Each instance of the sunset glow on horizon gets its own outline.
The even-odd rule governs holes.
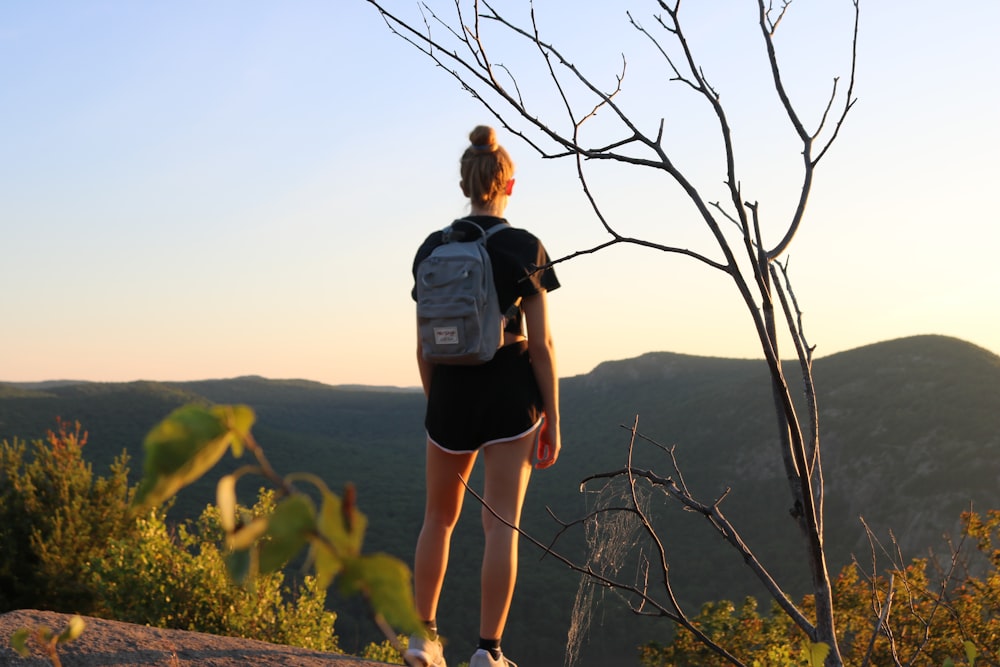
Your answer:
[[[413,253],[424,236],[468,212],[458,185],[458,160],[473,125],[492,124],[517,163],[517,185],[507,219],[536,233],[556,259],[610,240],[588,204],[571,160],[544,160],[433,63],[389,31],[368,2],[133,3],[99,2],[12,3],[0,10],[0,244],[4,260],[0,266],[0,382],[193,380],[251,375],[337,384],[419,385],[410,272]],[[1000,176],[1000,49],[993,33],[1000,22],[1000,3],[867,3],[862,0],[855,107],[819,166],[803,225],[785,257],[809,341],[819,357],[877,342],[920,334],[948,334],[1000,354],[1000,217],[992,201]],[[601,362],[660,351],[718,357],[761,358],[760,344],[732,279],[687,257],[623,244],[558,265],[561,288],[548,298],[561,377],[587,373]],[[709,201],[726,201],[717,127],[711,113],[677,82],[650,43],[627,24],[626,9],[652,26],[656,2],[633,0],[620,6],[582,9],[570,2],[535,3],[540,29],[600,85],[612,88],[626,58],[621,102],[650,135],[664,119],[667,149]],[[768,244],[779,239],[799,191],[801,150],[766,81],[755,80],[763,63],[753,2],[726,0],[726,9],[689,8],[692,43],[732,120],[743,198],[759,204]],[[718,247],[689,202],[663,173],[624,165],[586,164],[592,190],[617,233],[719,257]],[[851,2],[791,4],[776,41],[793,98],[809,128],[818,124],[836,76],[846,85],[851,35],[819,15],[822,10],[850,22]],[[510,65],[525,96],[538,95],[538,114],[564,129],[568,121],[536,65],[501,39],[497,59]],[[596,144],[618,136],[600,113],[581,130]],[[418,18],[414,4],[399,2],[399,14]]]

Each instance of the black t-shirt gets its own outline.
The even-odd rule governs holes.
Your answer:
[[[525,297],[559,288],[560,284],[552,267],[535,272],[535,268],[546,264],[551,260],[541,242],[527,230],[512,227],[497,232],[487,240],[487,250],[490,256],[498,299],[501,311],[506,312],[518,296]],[[415,280],[417,267],[442,241],[440,230],[429,235],[417,251],[413,264],[413,274]],[[462,220],[470,220],[486,231],[495,225],[505,223],[504,219],[491,216],[467,216]],[[512,318],[507,327],[507,332],[522,333],[520,311],[518,317]],[[416,287],[415,283],[410,295],[416,300]]]

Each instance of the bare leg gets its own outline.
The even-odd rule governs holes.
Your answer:
[[[442,586],[448,563],[451,535],[461,512],[465,491],[462,481],[467,481],[476,459],[476,453],[453,454],[444,451],[428,441],[426,448],[426,501],[424,522],[418,539],[414,560],[414,592],[416,609],[421,618],[426,621],[435,619]]]
[[[480,637],[500,640],[506,623],[516,581],[518,560],[518,534],[494,516],[485,506],[482,511],[485,545],[482,567]],[[515,441],[490,445],[483,449],[486,467],[484,497],[487,506],[513,525],[519,525],[521,511],[531,471],[531,450],[534,440],[534,432]]]

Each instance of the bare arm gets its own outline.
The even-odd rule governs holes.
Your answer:
[[[523,305],[527,326],[528,346],[532,362],[533,371],[542,396],[546,421],[542,436],[550,445],[550,458],[539,462],[538,468],[546,468],[553,464],[558,458],[561,447],[558,376],[554,343],[548,321],[546,291],[524,298]]]

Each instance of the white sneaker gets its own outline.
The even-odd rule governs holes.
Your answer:
[[[407,657],[424,667],[447,667],[443,654],[443,646],[439,640],[432,640],[422,635],[416,634],[410,637],[408,648],[405,653]]]
[[[489,651],[479,648],[472,657],[469,663],[469,667],[517,667],[517,665],[501,654],[500,659],[494,659],[492,655]]]

